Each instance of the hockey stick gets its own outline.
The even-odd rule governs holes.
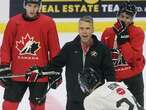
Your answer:
[[[1,79],[7,78],[5,79],[10,78],[16,78],[21,77],[25,77],[25,74],[21,74],[23,75],[14,75],[4,76],[0,76],[0,80]]]
[[[60,75],[60,72],[52,71],[48,71],[50,72],[43,72],[41,73],[45,76],[46,75],[47,76],[48,75],[52,76],[50,75]]]
[[[40,98],[36,97],[35,99],[38,103],[39,104],[45,99],[47,94],[53,85],[53,84],[57,83],[55,82],[59,80],[63,77],[61,76],[59,77],[50,84],[48,89],[46,91],[44,95],[42,95],[44,96]]]
[[[10,78],[14,78],[25,77],[27,75],[23,74],[20,74],[22,75],[12,75],[4,76],[0,76],[0,80],[1,79],[7,78],[5,79]],[[49,72],[42,72],[43,77],[44,76],[51,75],[59,75],[60,73],[59,72],[51,71]]]

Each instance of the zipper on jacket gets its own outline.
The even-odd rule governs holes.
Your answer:
[[[83,51],[83,70],[84,72],[85,64],[86,56]]]

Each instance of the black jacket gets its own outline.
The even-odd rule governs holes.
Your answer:
[[[61,68],[65,66],[66,66],[65,77],[66,75],[66,80],[67,98],[68,100],[77,101],[83,101],[85,94],[82,92],[78,83],[78,73],[84,70],[82,69],[88,67],[90,67],[97,71],[99,75],[100,73],[103,83],[105,79],[109,81],[111,81],[115,80],[113,63],[112,62],[111,55],[109,49],[97,39],[95,35],[92,36],[93,40],[93,44],[90,48],[87,54],[86,53],[85,64],[83,68],[83,54],[83,53],[80,42],[80,37],[78,36],[72,41],[65,44],[60,52],[47,67],[46,69],[54,68]]]

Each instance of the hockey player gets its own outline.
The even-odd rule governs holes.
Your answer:
[[[127,88],[127,87],[124,83],[120,82],[107,82],[102,85],[101,81],[101,77],[91,68],[85,68],[83,72],[79,74],[78,79],[80,86],[84,93],[89,94],[84,100],[84,104],[85,110],[144,110],[137,102],[134,97],[131,93]]]
[[[119,81],[123,81],[128,87],[128,88],[135,97],[139,103],[140,104],[143,106],[144,106],[144,85],[142,73],[145,63],[144,57],[143,54],[144,33],[144,31],[139,27],[134,25],[134,24],[133,20],[137,13],[136,6],[129,3],[129,2],[120,6],[119,10],[117,14],[117,22],[115,23],[113,27],[106,28],[102,35],[102,39],[101,37],[102,42],[106,44],[111,50],[112,54],[112,58],[114,65],[116,73],[116,80]]]
[[[41,0],[24,0],[24,4],[23,4],[25,11],[24,13],[20,14],[17,15],[11,18],[10,19],[5,30],[2,44],[1,48],[0,65],[0,73],[1,75],[5,73],[10,73],[13,75],[18,75],[25,74],[29,68],[35,65],[38,66],[44,66],[48,64],[58,53],[60,51],[60,47],[57,33],[55,23],[51,17],[40,14],[39,11],[41,4]],[[35,83],[30,81],[31,79],[27,81],[24,77],[19,78],[12,78],[10,85],[8,84],[3,84],[7,86],[5,89],[4,94],[4,101],[2,106],[2,110],[17,110],[19,104],[27,88],[29,88],[30,94],[29,98],[31,110],[45,110],[45,99],[41,102],[43,103],[38,104],[36,100],[37,97],[43,97],[46,92],[48,85],[48,77],[39,78]],[[1,82],[5,83],[7,81],[5,80],[1,80]]]

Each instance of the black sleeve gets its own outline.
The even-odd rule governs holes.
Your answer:
[[[112,60],[111,53],[109,49],[105,46],[103,53],[103,57],[101,67],[102,73],[103,71],[104,76],[107,81],[115,81],[115,73],[114,66]]]
[[[43,71],[55,71],[59,70],[66,65],[67,58],[66,60],[67,56],[68,48],[68,44],[65,44],[61,50],[58,54],[48,65],[43,68]]]

